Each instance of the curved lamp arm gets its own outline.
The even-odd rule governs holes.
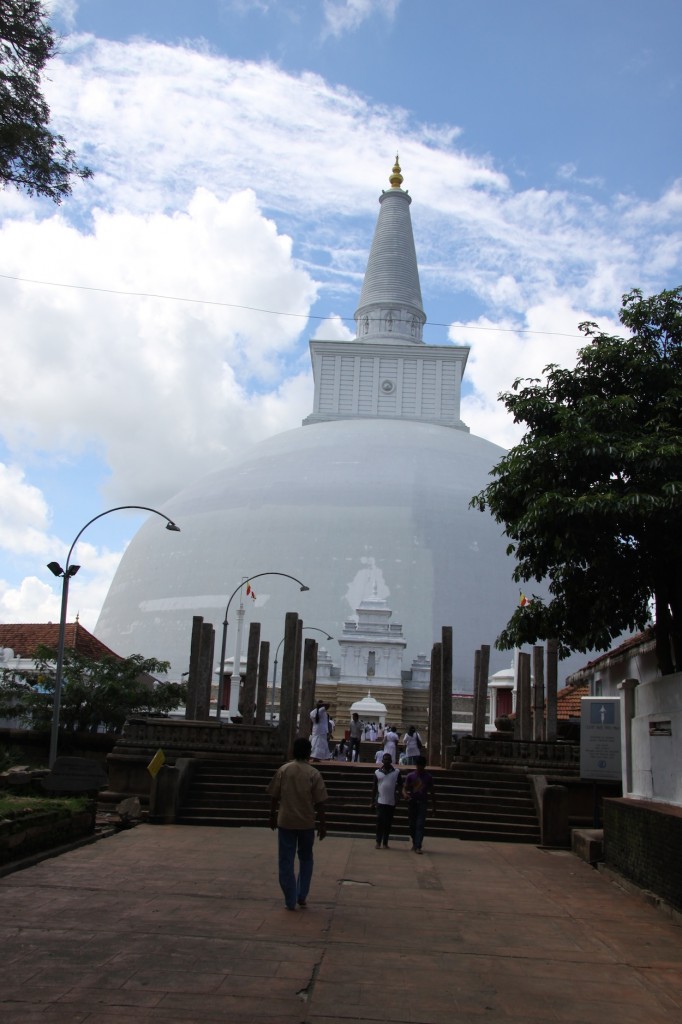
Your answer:
[[[54,575],[62,578],[62,589],[61,606],[55,674],[55,690],[53,708],[49,756],[48,764],[51,769],[57,756],[61,691],[65,641],[69,580],[81,567],[69,563],[75,547],[83,532],[93,523],[104,516],[116,511],[137,509],[150,512],[166,520],[166,529],[175,532],[180,532],[180,528],[165,514],[151,507],[135,505],[126,505],[108,509],[89,520],[78,532],[69,549],[64,569],[56,562],[51,562],[47,566]]]
[[[65,565],[65,572],[68,570],[72,553],[83,532],[93,523],[104,516],[116,511],[123,510],[144,510],[155,514],[163,518],[167,521],[166,529],[173,532],[180,532],[180,528],[166,515],[153,508],[144,506],[134,505],[127,505],[125,506],[118,506],[107,510],[95,516],[86,523],[78,533],[72,543],[68,553]]]
[[[255,579],[265,576],[276,575],[290,579],[298,584],[301,592],[309,591],[310,588],[297,578],[287,573],[275,571],[268,571],[259,573],[243,579],[231,594],[228,599],[225,611],[225,616],[222,625],[222,636],[220,666],[218,684],[216,714],[216,719],[219,720],[221,716],[226,654],[226,642],[229,608],[234,597],[243,587]],[[234,666],[238,674],[240,667]]]

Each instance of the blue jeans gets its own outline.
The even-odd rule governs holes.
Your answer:
[[[421,849],[424,833],[427,810],[427,803],[423,800],[417,800],[411,799],[408,804],[408,809],[409,831],[415,849]]]
[[[278,827],[278,835],[279,884],[284,895],[286,906],[293,910],[296,906],[297,901],[303,902],[307,899],[313,872],[313,849],[315,829],[290,829]],[[295,856],[298,851],[299,873],[297,880],[295,873]]]

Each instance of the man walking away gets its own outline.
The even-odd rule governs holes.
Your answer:
[[[376,849],[388,849],[388,842],[396,805],[399,798],[401,778],[400,772],[392,763],[391,755],[384,752],[381,766],[375,772],[371,806],[377,810],[376,835]]]
[[[320,840],[324,839],[326,832],[325,800],[329,797],[320,772],[308,763],[311,753],[311,744],[307,738],[297,738],[293,745],[293,759],[280,767],[267,787],[267,792],[271,799],[270,829],[278,828],[278,849],[279,883],[284,895],[286,910],[295,911],[297,903],[300,908],[306,907],[313,871],[313,847],[315,835],[315,818],[317,813],[318,824],[317,835]],[[295,873],[295,859],[297,852],[299,863],[298,879]]]
[[[426,758],[420,754],[416,759],[416,769],[408,774],[405,780],[403,788],[403,795],[408,801],[408,811],[409,829],[412,842],[412,850],[418,854],[422,854],[422,846],[427,810],[428,797],[431,793],[433,815],[437,812],[434,782],[432,775],[426,771]]]
[[[364,723],[360,720],[357,712],[353,712],[349,727],[349,742],[348,761],[359,761],[360,757],[360,745],[364,732]]]

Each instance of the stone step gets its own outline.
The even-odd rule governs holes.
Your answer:
[[[497,766],[492,770],[466,765],[455,770],[429,769],[435,778],[438,803],[438,816],[429,815],[428,834],[455,838],[494,841],[539,843],[540,833],[526,775],[517,770],[507,773]],[[267,826],[269,802],[265,789],[280,762],[252,764],[205,761],[197,765],[177,821],[186,824],[207,824],[226,827]],[[375,770],[375,765],[334,763],[317,765],[324,778],[329,794],[327,813],[328,828],[331,833],[373,836],[375,816],[369,805]],[[407,809],[404,803],[397,806],[394,822],[395,836],[408,836]]]

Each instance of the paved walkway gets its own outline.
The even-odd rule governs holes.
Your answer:
[[[309,907],[295,913],[285,911],[276,880],[275,835],[268,830],[144,825],[0,878],[0,1020],[5,1024],[152,1024],[246,1024],[403,1024],[679,1024],[682,1019],[682,926],[566,852],[546,852],[532,847],[427,838],[424,857],[415,856],[401,840],[388,851],[376,851],[372,840],[331,836],[316,846],[316,865]]]

